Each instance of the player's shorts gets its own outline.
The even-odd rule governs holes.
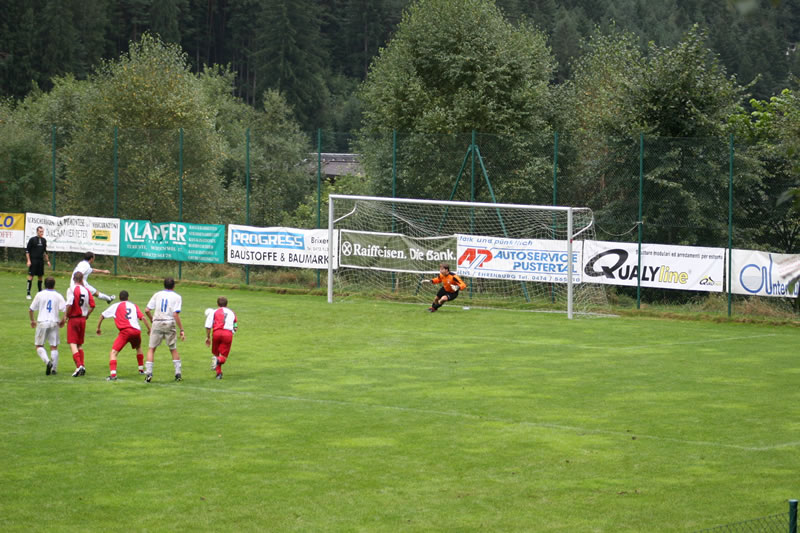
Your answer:
[[[451,301],[456,299],[457,298],[460,291],[449,292],[447,291],[442,287],[443,288],[440,288],[437,294],[437,298],[441,298],[441,297],[446,295],[448,297],[448,301]]]
[[[44,346],[46,343],[52,347],[58,346],[60,338],[58,323],[52,322],[41,322],[37,324],[35,332],[35,346]]]
[[[222,355],[226,357],[229,355],[233,337],[231,330],[221,329],[213,332],[211,349],[214,356]]]
[[[31,260],[31,264],[27,271],[30,276],[35,276],[40,277],[44,275],[44,261]]]
[[[138,350],[141,345],[141,331],[134,328],[126,328],[120,331],[111,348],[119,353],[129,342],[133,349]]]
[[[86,317],[76,317],[74,318],[70,318],[67,323],[67,342],[70,344],[84,345],[85,339]]]
[[[177,333],[175,321],[154,321],[152,327],[149,337],[149,348],[157,348],[162,342],[166,343],[170,350],[175,350],[177,347]]]

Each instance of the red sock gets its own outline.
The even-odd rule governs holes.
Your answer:
[[[109,365],[110,369],[110,373],[112,376],[116,375],[117,371],[117,360],[110,360]]]
[[[85,366],[85,354],[83,349],[80,349],[79,351],[80,363],[81,366]]]
[[[77,368],[79,368],[81,366],[80,359],[80,351],[73,353],[73,359]]]
[[[144,355],[143,353],[141,354],[137,354],[137,359],[138,365],[140,368],[143,367],[144,363]]]

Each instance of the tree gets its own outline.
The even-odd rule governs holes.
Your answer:
[[[261,13],[260,26],[269,30],[262,31],[257,41],[255,57],[259,68],[259,78],[257,84],[261,92],[267,89],[274,89],[283,94],[301,125],[308,131],[324,124],[328,99],[328,91],[325,81],[326,52],[320,31],[320,13],[317,4],[310,0],[266,0]]]
[[[644,182],[643,196],[645,205],[643,217],[646,238],[651,242],[718,246],[727,241],[728,145],[728,118],[739,110],[746,89],[738,84],[735,77],[729,77],[713,52],[706,47],[706,34],[695,25],[675,47],[650,46],[648,56],[639,56],[630,34],[619,39],[603,36],[591,42],[589,54],[577,66],[572,92],[572,108],[576,111],[573,123],[579,128],[576,169],[578,175],[589,177],[592,183],[575,190],[581,202],[598,208],[598,217],[608,226],[615,222],[617,230],[634,227],[637,221],[640,134],[645,137]],[[737,196],[744,200],[746,191],[755,188],[761,178],[746,158],[738,158],[737,186],[743,192]],[[583,150],[593,139],[599,144],[599,149]],[[738,205],[740,211],[748,209],[746,205]]]
[[[10,102],[1,102],[0,107],[0,203],[6,211],[20,211],[50,212],[51,198],[50,192],[49,167],[50,158],[46,145],[42,142],[38,132],[16,114]]]
[[[516,27],[510,24],[491,0],[418,0],[407,9],[394,37],[374,61],[360,94],[364,110],[361,138],[366,165],[375,180],[375,192],[390,194],[387,172],[391,167],[391,150],[385,150],[385,133],[396,129],[405,135],[400,168],[404,169],[402,194],[406,196],[441,197],[452,188],[460,161],[469,143],[469,131],[477,131],[508,135],[520,132],[536,133],[502,149],[505,163],[516,162],[504,168],[502,179],[496,175],[496,193],[505,201],[530,201],[535,195],[536,181],[552,168],[542,157],[530,157],[550,142],[550,81],[556,66],[543,34],[526,23]],[[493,176],[495,168],[490,165],[489,172]],[[452,134],[462,134],[459,141]],[[384,142],[382,149],[375,142]]]
[[[178,46],[164,43],[150,34],[144,34],[140,40],[131,44],[130,51],[115,61],[102,64],[92,84],[92,94],[84,109],[80,127],[65,151],[67,162],[64,208],[73,214],[114,215],[114,128],[117,128],[119,180],[118,184],[119,216],[160,221],[182,219],[203,222],[218,219],[218,213],[232,208],[230,196],[224,194],[218,170],[222,160],[224,147],[214,128],[214,112],[198,78],[190,72],[185,55]],[[181,154],[180,130],[185,136]]]

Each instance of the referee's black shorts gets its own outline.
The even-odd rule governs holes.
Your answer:
[[[448,296],[448,301],[452,301],[452,300],[456,299],[460,291],[450,292],[446,291],[443,287],[441,288],[440,288],[437,294],[437,299],[439,299],[443,296]]]
[[[39,261],[31,260],[31,264],[27,271],[30,276],[35,276],[40,277],[44,275],[44,261]]]

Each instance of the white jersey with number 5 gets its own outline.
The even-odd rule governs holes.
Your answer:
[[[154,312],[153,321],[174,321],[174,313],[181,313],[182,299],[180,295],[172,290],[164,289],[154,294],[151,298],[146,308]]]
[[[60,320],[59,313],[66,311],[66,304],[65,300],[61,295],[53,289],[47,289],[36,294],[29,308],[33,311],[38,311],[37,322],[41,324],[57,324]]]

